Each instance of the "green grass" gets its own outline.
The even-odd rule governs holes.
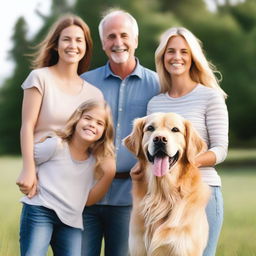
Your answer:
[[[222,189],[224,200],[224,222],[219,243],[218,246],[217,255],[222,256],[256,256],[256,248],[255,237],[256,219],[255,215],[256,209],[256,166],[251,168],[228,168],[220,172],[222,180]]]
[[[222,179],[225,211],[224,223],[218,247],[217,256],[256,256],[256,247],[255,238],[256,220],[255,216],[256,210],[256,167],[227,167],[223,165],[218,168]],[[15,184],[16,178],[21,168],[21,159],[18,157],[0,157],[0,204],[1,208],[0,213],[0,256],[14,256],[19,255],[19,221],[21,205],[18,200],[22,195]],[[242,150],[240,151],[230,151],[229,160],[231,164],[230,156],[236,158],[244,156],[245,159],[250,153],[252,158],[256,157],[256,149],[254,152]],[[50,252],[48,255],[52,255]]]

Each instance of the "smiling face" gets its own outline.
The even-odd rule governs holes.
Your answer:
[[[103,36],[102,43],[103,49],[111,62],[118,64],[129,62],[134,60],[134,54],[137,47],[138,42],[137,40],[137,36],[134,35],[131,22],[127,16],[121,14],[112,17],[105,21],[103,25]]]
[[[58,45],[57,49],[59,57],[59,61],[57,62],[63,62],[67,64],[77,64],[78,66],[79,61],[83,58],[85,54],[86,48],[85,38],[83,30],[78,26],[74,25],[72,25],[62,30],[58,41]]]
[[[90,144],[100,139],[102,136],[104,132],[106,125],[106,112],[104,108],[102,107],[96,107],[89,111],[84,112],[81,117],[76,126],[75,131],[73,136],[82,140]]]
[[[191,51],[185,39],[181,36],[173,36],[168,41],[164,55],[164,66],[168,73],[172,76],[176,76],[189,75],[190,70],[192,62],[192,58]]]

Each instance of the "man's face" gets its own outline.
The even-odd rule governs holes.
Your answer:
[[[110,62],[118,64],[126,63],[134,59],[135,50],[138,44],[137,38],[134,34],[132,28],[132,24],[128,17],[124,15],[118,15],[108,19],[103,25],[103,38],[102,43],[103,49],[108,57]]]

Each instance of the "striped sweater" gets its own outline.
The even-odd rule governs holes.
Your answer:
[[[220,163],[225,160],[227,154],[228,142],[228,113],[224,98],[217,90],[198,84],[192,91],[185,95],[178,98],[169,97],[168,93],[160,94],[152,98],[148,103],[147,114],[150,114],[156,112],[175,112],[191,122],[200,135],[204,140],[208,146],[208,150],[214,152],[216,156],[216,164]],[[221,186],[221,180],[215,168],[216,167],[200,167],[203,180],[209,185],[214,186]]]

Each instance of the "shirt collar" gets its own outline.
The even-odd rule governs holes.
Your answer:
[[[136,76],[141,79],[142,77],[142,67],[139,62],[139,59],[136,57],[135,56],[136,62],[136,66],[134,70],[128,77],[132,76]],[[105,78],[111,77],[109,76],[118,77],[119,79],[119,76],[118,76],[112,72],[110,68],[109,62],[109,60],[105,66]]]

